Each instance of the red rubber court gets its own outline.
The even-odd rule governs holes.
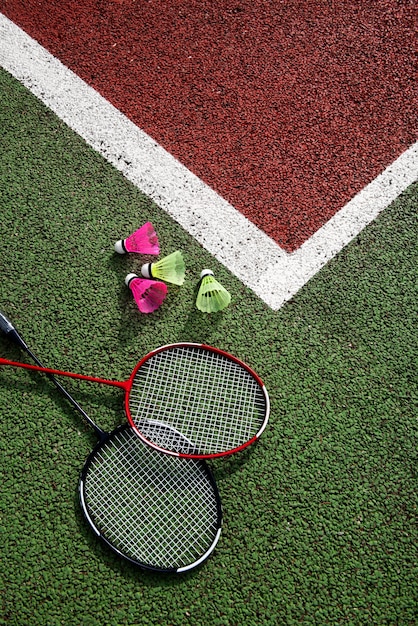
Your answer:
[[[380,0],[365,4],[352,1],[314,3],[307,1],[268,2],[259,0],[230,2],[164,1],[71,2],[59,0],[0,0],[1,11],[82,78],[289,253],[296,249],[415,141],[416,103],[414,53],[414,4]]]

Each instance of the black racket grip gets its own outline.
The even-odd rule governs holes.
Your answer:
[[[11,322],[6,316],[5,314],[0,311],[0,329],[7,337],[13,341],[18,345],[26,350],[27,346]]]
[[[5,315],[1,312],[0,313],[0,329],[6,334],[12,330],[14,330],[14,328],[12,324]]]

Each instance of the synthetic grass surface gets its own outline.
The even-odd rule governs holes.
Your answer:
[[[0,371],[1,436],[0,441],[2,558],[0,623],[10,625],[143,625],[338,624],[416,624],[417,614],[417,534],[416,271],[416,229],[417,186],[412,187],[281,310],[273,313],[181,229],[6,73],[0,72],[0,128],[1,143],[0,308],[10,317],[34,352],[50,367],[124,380],[140,357],[158,345],[183,340],[208,342],[246,360],[264,380],[272,401],[271,421],[260,442],[247,452],[211,463],[223,500],[224,528],[217,550],[202,568],[178,578],[143,573],[120,560],[98,542],[82,518],[77,491],[79,472],[95,441],[94,435],[43,376],[3,367]],[[164,255],[181,248],[186,258],[187,278],[184,287],[169,287],[169,296],[159,311],[147,317],[138,312],[124,283],[126,273],[139,270],[143,258],[114,255],[113,243],[149,219],[157,229]],[[99,426],[110,430],[124,420],[121,392],[104,386],[63,381]],[[195,290],[201,268],[210,267],[232,294],[233,302],[223,313],[208,317],[194,309]],[[0,354],[18,360],[26,357],[1,337]]]

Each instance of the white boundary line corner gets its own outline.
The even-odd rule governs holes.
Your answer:
[[[128,179],[170,215],[202,245],[273,309],[277,310],[292,297],[331,259],[370,223],[411,184],[418,179],[418,142],[414,144],[340,210],[294,253],[287,253],[220,196],[141,130],[104,98],[5,16],[0,13],[0,65],[24,85],[94,149],[101,154]]]

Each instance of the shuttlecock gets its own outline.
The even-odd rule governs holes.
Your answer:
[[[185,271],[185,266],[181,251],[177,251],[154,263],[147,263],[142,266],[141,271],[142,276],[149,279],[158,278],[167,282],[178,285],[182,285],[184,281]]]
[[[135,253],[157,255],[160,253],[158,238],[153,225],[149,222],[147,222],[126,239],[120,240],[115,243],[115,251],[120,254],[131,253]]]
[[[203,269],[200,275],[201,280],[196,300],[196,306],[200,311],[208,313],[217,312],[222,310],[228,306],[231,300],[231,297],[229,293],[214,277],[212,270],[208,269]]]
[[[139,309],[143,313],[150,313],[156,310],[161,305],[167,294],[167,287],[164,283],[138,277],[136,274],[130,273],[125,277],[125,283],[131,290]]]

